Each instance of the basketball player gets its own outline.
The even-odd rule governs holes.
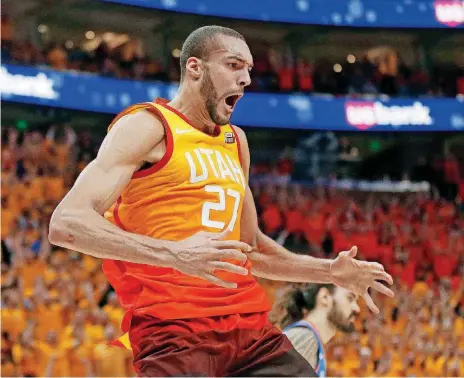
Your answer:
[[[162,99],[129,107],[115,118],[95,160],[86,167],[52,216],[49,237],[52,243],[104,259],[103,269],[126,312],[121,326],[128,337],[122,340],[133,349],[135,369],[140,376],[203,375],[255,375],[308,376],[316,374],[306,360],[295,351],[290,342],[267,318],[269,305],[264,292],[253,276],[285,281],[333,283],[363,296],[372,311],[379,312],[368,293],[369,286],[391,297],[394,292],[376,280],[393,281],[381,264],[355,261],[356,248],[343,252],[334,260],[324,260],[290,253],[258,230],[256,210],[248,184],[250,157],[246,137],[242,130],[229,124],[232,112],[249,84],[253,60],[244,38],[234,30],[216,26],[206,26],[191,33],[183,45],[181,56],[181,84],[177,94],[171,102]]]
[[[357,296],[345,289],[331,284],[306,284],[302,285],[293,285],[274,306],[270,319],[274,318],[295,348],[314,368],[319,377],[326,377],[326,363],[324,347],[333,337],[337,330],[343,332],[352,332],[354,328],[354,319],[360,310],[357,301]]]

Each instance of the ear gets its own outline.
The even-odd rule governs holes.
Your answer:
[[[320,289],[317,295],[317,306],[321,306],[327,308],[329,308],[330,307],[333,300],[332,296],[328,289],[324,287]]]
[[[202,60],[198,58],[194,57],[189,57],[186,63],[186,72],[192,79],[197,80],[200,78],[204,68]]]

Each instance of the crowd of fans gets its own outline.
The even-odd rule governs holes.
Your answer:
[[[267,182],[284,184],[294,180],[302,183],[351,179],[366,179],[387,182],[401,182],[406,183],[417,182],[429,182],[432,188],[439,196],[456,203],[464,209],[464,156],[462,152],[462,144],[457,143],[444,149],[444,154],[439,150],[426,152],[418,158],[416,164],[412,164],[407,168],[402,166],[394,170],[390,170],[391,160],[384,164],[379,163],[378,158],[370,165],[362,164],[369,160],[368,151],[361,151],[349,137],[337,135],[333,132],[313,132],[299,137],[294,145],[287,144],[285,148],[278,146],[274,149],[258,145],[252,150],[258,161],[251,166],[251,179],[256,182]],[[395,152],[386,148],[381,151],[379,146],[379,150],[385,157],[385,150],[392,156]],[[375,171],[370,167],[375,163]]]
[[[252,189],[259,209],[261,229],[293,251],[321,257],[333,258],[339,252],[357,244],[359,257],[372,261],[380,261],[394,278],[395,299],[379,296],[375,300],[380,302],[381,314],[373,316],[361,300],[361,311],[356,323],[356,332],[347,335],[340,333],[327,346],[328,376],[464,376],[464,219],[453,203],[425,193],[396,195],[388,194],[350,193],[320,187],[312,190],[290,185],[266,185],[255,184]],[[286,285],[265,280],[263,284],[269,297],[278,299]]]
[[[449,279],[443,279],[440,284],[433,288],[420,279],[413,285],[412,289],[401,287],[401,283],[394,286],[395,299],[376,297],[382,308],[380,316],[371,314],[366,306],[360,300],[361,312],[355,323],[356,329],[352,334],[338,334],[331,341],[327,349],[328,369],[328,376],[352,376],[407,377],[436,376],[453,377],[464,376],[464,306],[462,302],[464,291],[464,284],[451,290]]]
[[[255,55],[255,62],[250,89],[254,91],[319,93],[338,95],[376,95],[383,94],[391,96],[454,96],[464,93],[464,70],[455,65],[448,66],[434,65],[428,72],[418,67],[409,67],[402,63],[394,50],[381,51],[373,57],[367,52],[351,62],[339,64],[330,60],[322,59],[315,62],[287,53],[281,53],[271,47],[263,48],[259,46]],[[14,28],[7,15],[2,15],[2,36],[1,55],[3,63],[16,63],[51,67],[58,70],[72,70],[88,72],[110,77],[126,79],[170,81],[179,82],[180,74],[178,53],[162,61],[148,57],[140,46],[143,42],[131,40],[113,49],[103,40],[94,48],[85,48],[77,42],[37,44],[27,41],[19,41],[15,39]]]
[[[20,133],[12,128],[3,128],[2,134],[1,233],[2,254],[1,267],[1,308],[2,340],[1,367],[3,376],[135,376],[131,364],[131,351],[112,347],[106,344],[118,335],[123,313],[103,274],[100,260],[71,251],[51,246],[48,241],[48,226],[53,210],[71,186],[77,175],[96,153],[88,133],[77,134],[69,127],[60,128],[52,127],[44,134],[37,131]]]
[[[298,185],[279,186],[268,184],[251,184],[260,216],[261,228],[269,235],[291,248],[324,257],[334,257],[334,253],[348,249],[353,245],[358,245],[361,256],[368,260],[379,261],[411,290],[417,280],[424,280],[432,286],[444,277],[450,277],[454,289],[459,286],[460,278],[464,272],[464,218],[454,203],[424,192],[403,195],[393,194],[353,193],[349,196],[347,191],[321,188],[313,189],[302,188]]]
[[[372,314],[363,301],[358,301],[361,310],[354,322],[354,332],[349,333],[338,332],[325,348],[327,361],[328,376],[337,377],[437,377],[441,376],[450,377],[464,376],[464,323],[462,297],[464,293],[464,286],[462,282],[458,288],[450,289],[449,279],[442,279],[439,285],[433,289],[421,280],[417,281],[411,290],[396,280],[392,288],[397,295],[393,298],[388,298],[373,292],[374,301],[381,305],[381,313],[377,315]],[[282,290],[270,287],[270,291],[276,300],[270,315],[272,321],[280,318],[282,309],[280,303],[287,287]]]
[[[381,261],[396,279],[395,289],[398,294],[394,299],[380,298],[382,313],[374,317],[364,308],[357,322],[357,331],[351,335],[335,337],[328,350],[330,374],[336,376],[399,376],[403,375],[458,376],[464,374],[464,295],[464,219],[454,204],[427,193],[417,193],[400,196],[345,192],[328,188],[304,188],[293,184],[275,185],[252,184],[262,228],[266,233],[299,253],[310,253],[315,256],[331,257],[355,244],[364,259]],[[106,343],[118,335],[123,313],[101,270],[101,262],[91,257],[50,245],[47,238],[49,221],[52,211],[71,186],[78,174],[95,155],[97,145],[88,132],[77,133],[69,126],[59,125],[43,131],[18,132],[15,128],[2,128],[2,212],[1,216],[2,264],[1,278],[2,294],[2,374],[6,376],[133,376],[130,351],[110,346]],[[272,301],[279,293],[278,283],[262,282]]]

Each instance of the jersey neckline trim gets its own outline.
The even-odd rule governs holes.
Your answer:
[[[196,130],[209,137],[214,138],[218,137],[221,133],[221,126],[217,125],[215,127],[215,131],[214,135],[210,134],[207,133],[195,127],[187,117],[176,109],[168,105],[168,100],[161,98],[156,98],[154,102],[162,106],[175,114],[185,121],[188,125]]]

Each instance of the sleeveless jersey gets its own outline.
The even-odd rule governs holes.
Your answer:
[[[240,221],[246,183],[240,160],[239,140],[232,125],[216,126],[217,135],[209,135],[193,127],[185,116],[167,105],[166,99],[153,102],[135,105],[120,113],[110,126],[123,116],[143,109],[152,113],[162,121],[165,130],[166,152],[163,158],[151,167],[136,172],[116,203],[105,213],[105,217],[123,230],[164,240],[181,241],[200,231],[221,232],[227,227],[231,230],[228,239],[240,240]],[[186,275],[174,269],[106,259],[103,264],[104,273],[118,295],[121,304],[126,312],[122,326],[124,333],[130,328],[130,320],[133,314],[147,314],[163,319],[197,318],[230,314],[269,311],[269,305],[264,291],[250,273],[246,276],[215,270],[217,277],[239,284],[236,289],[223,288],[202,279]],[[251,272],[251,263],[248,259],[245,267]],[[239,265],[239,261],[228,261]]]
[[[285,334],[288,330],[299,327],[307,328],[313,332],[316,338],[318,346],[317,367],[316,365],[315,371],[319,377],[326,377],[327,375],[325,353],[322,341],[317,331],[311,323],[304,320],[302,320],[291,324],[284,328],[283,333]]]

